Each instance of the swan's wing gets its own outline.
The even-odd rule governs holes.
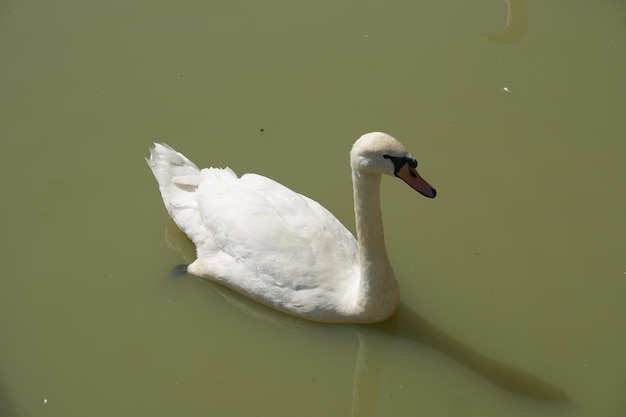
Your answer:
[[[357,247],[354,237],[335,217],[318,203],[268,178],[249,173],[239,178],[231,175],[226,176],[218,169],[206,169],[202,171],[203,179],[196,192],[199,212],[204,226],[209,230],[212,237],[212,242],[195,242],[198,249],[198,261],[189,266],[191,272],[211,276],[238,290],[242,291],[270,304],[293,307],[299,303],[336,303],[337,294],[348,295],[353,285],[356,289]]]

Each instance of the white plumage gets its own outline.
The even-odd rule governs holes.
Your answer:
[[[245,174],[239,178],[231,169],[207,168],[201,170],[183,155],[165,144],[154,144],[148,162],[157,180],[167,210],[176,223],[196,245],[197,259],[187,267],[189,272],[221,283],[260,302],[291,314],[316,321],[372,322],[384,320],[393,314],[399,303],[397,283],[385,252],[380,213],[379,194],[380,173],[396,175],[428,197],[435,197],[435,192],[417,173],[412,165],[414,160],[397,140],[383,133],[371,133],[362,136],[354,145],[351,154],[355,200],[355,210],[360,246],[350,232],[328,211],[318,203],[268,178],[254,174]]]

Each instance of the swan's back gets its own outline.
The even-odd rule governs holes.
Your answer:
[[[359,277],[357,258],[358,250],[355,238],[336,218],[318,203],[268,178],[254,174],[245,174],[240,178],[230,169],[205,168],[201,170],[184,156],[166,145],[155,144],[148,162],[157,180],[167,210],[176,223],[193,241],[197,249],[197,260],[187,267],[190,273],[218,281],[261,302],[290,313],[318,320],[338,320],[342,315],[349,316],[354,309]]]

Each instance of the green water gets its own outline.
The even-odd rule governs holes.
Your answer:
[[[0,170],[3,272],[0,282],[0,416],[406,416],[626,416],[626,331],[626,195],[625,191],[626,4],[618,1],[576,1],[378,2],[134,2],[8,1],[0,5]],[[155,182],[143,159],[152,141],[166,141],[202,166],[229,166],[239,173],[257,171],[321,202],[353,231],[348,151],[360,133],[384,130],[399,138],[420,161],[420,172],[440,193],[434,201],[419,197],[399,181],[384,178],[382,194],[387,247],[402,290],[402,308],[390,322],[376,326],[334,326],[310,323],[274,312],[197,277],[171,278],[170,268],[193,258],[193,249],[168,219]]]

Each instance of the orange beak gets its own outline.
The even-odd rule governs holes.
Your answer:
[[[421,177],[415,169],[411,167],[408,163],[405,163],[395,175],[400,178],[410,186],[417,191],[423,195],[429,198],[434,198],[436,195],[436,190]]]

